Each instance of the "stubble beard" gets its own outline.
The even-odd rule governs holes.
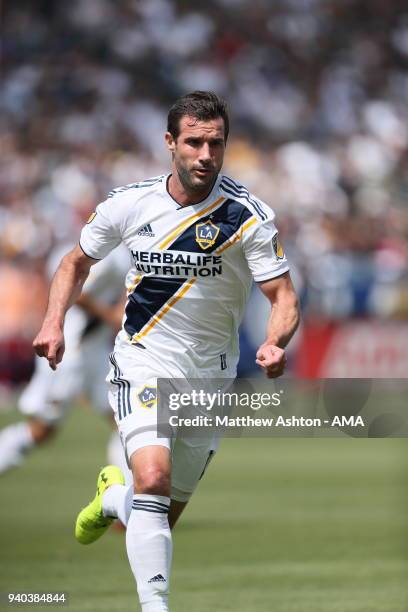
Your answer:
[[[177,172],[181,183],[186,191],[186,192],[190,192],[195,194],[203,192],[209,191],[214,183],[217,177],[218,173],[209,175],[208,178],[204,179],[204,176],[201,180],[197,178],[194,180],[193,174],[193,170],[190,171],[183,166],[179,165],[176,165]]]

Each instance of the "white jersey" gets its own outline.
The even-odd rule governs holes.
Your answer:
[[[80,245],[86,255],[100,260],[121,242],[131,251],[133,265],[127,276],[128,299],[120,339],[147,349],[150,354],[177,364],[192,362],[199,368],[210,369],[219,366],[219,370],[234,370],[239,357],[238,342],[238,330],[253,280],[260,282],[280,276],[290,268],[278,240],[273,210],[249,193],[245,187],[225,176],[219,175],[209,197],[197,204],[181,206],[167,192],[167,176],[161,176],[115,189],[97,208],[81,232]]]

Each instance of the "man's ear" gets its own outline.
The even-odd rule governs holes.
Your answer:
[[[175,152],[176,142],[170,132],[166,132],[165,135],[165,139],[168,150],[172,153],[174,153]]]

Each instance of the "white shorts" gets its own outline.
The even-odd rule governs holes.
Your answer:
[[[164,360],[155,359],[146,350],[130,345],[124,346],[124,342],[117,342],[115,349],[111,356],[111,369],[107,378],[109,386],[109,400],[113,410],[128,463],[133,453],[143,447],[153,445],[164,446],[171,451],[172,464],[171,481],[171,498],[180,501],[188,501],[216,451],[220,440],[218,434],[211,433],[207,436],[188,438],[175,436],[171,437],[159,437],[157,430],[157,406],[156,399],[158,378],[185,378],[185,374],[173,368],[169,371]]]
[[[110,347],[110,334],[109,341],[106,333],[96,332],[88,336],[78,348],[68,345],[62,361],[58,366],[56,371],[51,370],[46,359],[36,357],[34,374],[18,400],[18,408],[24,415],[38,418],[47,423],[53,424],[58,422],[64,417],[75,401],[80,395],[85,394],[97,411],[105,415],[110,415],[109,404],[107,400],[105,379]]]

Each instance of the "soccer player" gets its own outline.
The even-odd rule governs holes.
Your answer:
[[[114,251],[104,260],[94,267],[75,306],[68,312],[65,323],[66,349],[64,361],[57,372],[53,372],[45,361],[37,356],[33,376],[19,398],[18,407],[27,420],[9,426],[0,431],[0,474],[22,464],[30,452],[48,440],[60,429],[64,418],[76,399],[84,392],[97,412],[106,416],[111,420],[112,411],[107,400],[104,381],[106,374],[106,361],[111,350],[112,334],[120,328],[124,304],[124,280],[130,264],[129,252],[123,247]],[[108,444],[108,459],[126,467],[122,448],[116,430],[112,435]],[[67,246],[55,248],[48,260],[48,272],[52,274],[63,253],[67,251]]]
[[[238,359],[238,330],[253,278],[271,303],[271,313],[267,326],[265,342],[259,347],[255,360],[270,378],[283,374],[285,363],[285,347],[298,325],[298,307],[285,256],[279,243],[272,210],[236,181],[220,174],[229,131],[229,121],[225,102],[213,93],[196,91],[181,98],[170,108],[165,139],[171,158],[171,173],[115,189],[97,208],[93,220],[83,228],[79,245],[64,257],[51,286],[48,310],[42,328],[34,342],[37,353],[47,358],[53,370],[62,359],[64,349],[63,326],[65,312],[77,297],[92,265],[121,243],[127,246],[133,256],[133,289],[129,295],[122,329],[118,334],[111,358],[109,398],[134,479],[133,488],[124,487],[120,470],[109,465],[99,474],[96,497],[77,517],[75,537],[84,544],[92,542],[103,534],[115,516],[127,525],[126,542],[129,561],[135,578],[143,612],[167,611],[172,547],[171,530],[187,503],[215,450],[215,438],[196,438],[190,443],[185,439],[160,438],[152,426],[156,418],[155,390],[157,378],[235,378]]]

